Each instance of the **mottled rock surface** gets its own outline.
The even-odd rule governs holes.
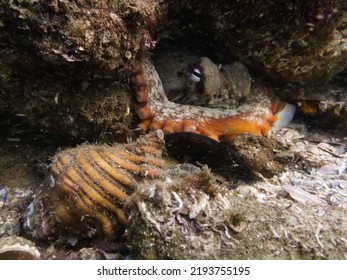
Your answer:
[[[132,116],[130,103],[131,95],[127,77],[136,57],[154,46],[154,40],[151,33],[155,31],[159,20],[163,17],[164,9],[157,1],[76,1],[72,0],[56,1],[0,1],[0,114],[8,114],[4,117],[16,115],[32,125],[50,132],[95,140],[106,131],[109,125],[119,122],[129,125]]]
[[[23,121],[38,128],[52,133],[77,137],[83,137],[94,140],[107,130],[107,127],[115,122],[129,123],[131,118],[129,88],[126,83],[120,83],[116,74],[99,76],[91,71],[81,71],[77,68],[65,69],[65,67],[51,66],[39,58],[32,57],[30,53],[18,53],[19,50],[6,48],[4,52],[0,54],[1,89],[0,96],[0,113],[6,114],[11,117],[15,116]]]
[[[57,259],[108,258],[117,259],[126,257],[130,253],[125,248],[131,244],[131,258],[182,258],[291,259],[345,259],[347,250],[345,240],[346,233],[347,185],[347,168],[346,139],[334,137],[321,131],[311,133],[294,123],[295,127],[273,132],[269,139],[274,147],[275,158],[283,164],[284,170],[270,179],[264,178],[254,181],[235,179],[231,173],[231,181],[224,180],[219,174],[213,175],[205,170],[201,173],[197,166],[189,170],[186,178],[190,183],[180,184],[179,171],[170,171],[171,180],[166,179],[139,189],[136,193],[137,197],[133,200],[131,226],[127,231],[128,241],[124,238],[115,240],[121,244],[110,245],[113,241],[75,238],[63,230],[59,239],[41,239],[39,248],[42,258]],[[29,211],[28,207],[41,188],[46,188],[48,194],[50,190],[42,176],[45,172],[45,166],[58,147],[66,146],[68,142],[58,143],[44,135],[18,133],[15,138],[1,138],[0,169],[0,211],[2,218],[11,217],[6,223],[0,223],[1,236],[23,235],[30,239],[26,234],[23,217]],[[152,219],[156,215],[165,220],[158,220],[158,225],[165,226],[160,235]],[[219,212],[212,212],[214,206],[233,217],[230,221]],[[200,246],[185,242],[194,236],[200,241]],[[177,241],[185,243],[187,250],[177,247]],[[208,235],[214,224],[219,224],[213,231]],[[172,208],[164,211],[166,203]],[[185,201],[180,210],[180,200]],[[169,221],[176,222],[176,227],[169,223]],[[3,129],[1,135],[9,135]],[[192,182],[198,183],[194,187],[190,187]],[[142,216],[144,208],[148,216]],[[209,213],[209,220],[203,213]],[[196,172],[203,176],[195,177]],[[140,204],[141,211],[137,210]],[[226,231],[224,225],[229,227]]]
[[[333,133],[336,134],[347,136],[347,72],[345,71],[334,77],[331,81],[317,85],[312,85],[302,86],[293,84],[289,84],[281,88],[276,89],[276,92],[282,97],[290,102],[297,105],[297,115],[301,117],[306,124],[317,126]]]
[[[223,58],[233,58],[245,62],[278,81],[305,83],[319,83],[328,79],[347,67],[347,4],[345,0],[276,1],[270,0],[268,1],[219,1],[174,1],[169,7],[172,20],[170,27],[176,32],[180,33],[183,40],[190,34],[190,42],[206,42]]]
[[[22,49],[30,50],[49,63],[69,65],[73,62],[85,62],[92,67],[108,69],[127,67],[137,54],[148,48],[147,43],[151,38],[150,32],[155,28],[162,16],[163,10],[158,1],[154,0],[140,1],[109,1],[103,0],[99,1],[75,0],[52,1],[38,0],[28,0],[24,1],[0,1],[0,18],[1,26],[0,37],[2,42],[18,46]]]
[[[250,191],[251,186],[241,185],[234,192],[222,187],[218,188],[212,176],[207,171],[187,170],[181,170],[175,172],[175,180],[157,183],[139,189],[129,198],[127,206],[130,215],[128,233],[130,252],[138,259],[297,259],[346,259],[347,249],[345,241],[346,229],[345,209],[330,206],[322,199],[315,195],[311,195],[302,189],[298,188],[300,194],[286,197],[281,195],[281,187],[271,195],[269,190],[276,186],[270,183],[267,189],[259,186]]]

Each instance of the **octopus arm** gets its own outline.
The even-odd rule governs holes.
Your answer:
[[[136,96],[137,102],[135,109],[141,121],[139,127],[146,131],[150,129],[163,129],[164,133],[181,132],[191,132],[201,134],[222,142],[229,143],[239,134],[245,132],[262,136],[267,134],[274,125],[278,128],[286,125],[292,118],[294,114],[293,105],[287,106],[287,104],[273,97],[271,93],[266,87],[256,84],[253,85],[251,97],[242,105],[237,108],[224,109],[220,108],[208,108],[199,106],[179,104],[169,101],[166,95],[160,78],[148,56],[145,56],[142,60],[138,61],[135,68],[132,80],[136,88]]]

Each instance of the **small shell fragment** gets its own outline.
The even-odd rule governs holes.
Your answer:
[[[9,236],[0,238],[0,260],[31,260],[40,259],[40,253],[34,243],[22,237],[18,236]]]
[[[309,193],[298,187],[289,185],[285,185],[281,187],[289,194],[291,198],[300,203],[307,204],[323,205],[327,205],[327,202],[319,197],[315,195]]]

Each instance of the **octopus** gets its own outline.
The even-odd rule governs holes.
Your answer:
[[[238,62],[228,65],[216,65],[208,57],[203,57],[189,67],[184,91],[179,100],[169,100],[165,91],[161,80],[149,56],[145,56],[137,61],[131,79],[135,86],[136,98],[135,110],[140,120],[138,127],[146,132],[152,129],[162,129],[166,134],[176,132],[190,132],[200,134],[229,145],[238,134],[248,133],[264,137],[272,128],[280,128],[286,126],[293,118],[295,111],[295,106],[284,102],[274,96],[270,87],[252,79],[246,67]]]

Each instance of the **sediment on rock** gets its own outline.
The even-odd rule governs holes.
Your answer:
[[[119,122],[129,126],[131,120],[131,90],[128,84],[128,75],[137,56],[153,47],[155,43],[154,33],[165,13],[165,7],[155,0],[141,1],[81,1],[67,0],[65,1],[1,1],[0,6],[0,88],[0,114],[19,117],[25,122],[51,133],[71,136],[93,140],[100,138],[110,125]]]
[[[346,231],[345,211],[327,205],[303,204],[279,197],[268,197],[265,204],[254,196],[245,192],[240,193],[217,187],[212,175],[206,170],[185,171],[181,169],[175,173],[175,180],[157,183],[138,189],[128,200],[126,206],[130,217],[128,231],[130,251],[135,259],[342,259],[346,257],[346,245],[344,238]],[[211,189],[216,190],[211,194]]]
[[[191,44],[202,41],[214,50],[216,56],[247,62],[252,68],[259,70],[278,82],[319,83],[329,79],[346,68],[347,64],[347,48],[346,44],[347,24],[347,3],[343,0],[323,0],[319,1],[312,0],[304,2],[298,1],[231,1],[227,3],[223,1],[181,1],[169,4],[169,14],[172,20],[169,26],[172,30],[167,30],[169,34],[173,30],[183,41],[190,34],[189,40]]]
[[[84,1],[67,0],[63,1],[42,1],[1,1],[0,6],[0,12],[1,30],[0,37],[2,41],[36,53],[49,63],[71,65],[71,63],[77,64],[81,62],[87,62],[90,67],[109,70],[129,67],[138,53],[148,49],[147,43],[152,39],[150,33],[156,29],[159,21],[165,12],[165,8],[157,0],[137,1]]]

